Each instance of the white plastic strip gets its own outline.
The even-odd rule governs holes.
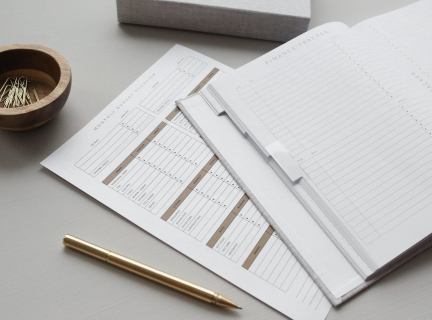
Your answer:
[[[274,141],[274,142],[267,146],[265,148],[271,156],[281,168],[294,183],[303,177],[303,171],[298,164],[290,155],[284,146],[278,141]]]

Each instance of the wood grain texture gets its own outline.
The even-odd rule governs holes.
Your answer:
[[[4,83],[8,77],[15,76],[25,76],[34,83],[39,96],[40,100],[26,106],[13,108],[4,108],[2,103],[0,106],[0,128],[16,131],[21,131],[35,128],[44,124],[56,116],[63,107],[69,95],[71,87],[71,69],[66,59],[56,51],[44,46],[32,44],[14,44],[0,47],[0,84]]]

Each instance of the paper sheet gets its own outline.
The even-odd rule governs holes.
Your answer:
[[[430,107],[432,101],[425,84],[419,84],[411,78],[408,67],[402,72],[381,55],[383,51],[371,44],[369,33],[350,32],[345,26],[331,22],[314,29],[244,66],[222,82],[216,82],[209,87],[224,101],[228,113],[255,142],[261,149],[269,152],[269,147],[278,141],[304,172],[297,189],[301,188],[321,205],[326,215],[312,213],[356,269],[365,279],[430,235],[431,218],[429,212],[432,206],[431,195],[432,178],[430,167],[432,150],[430,121],[432,114]],[[390,26],[400,22],[384,21],[385,31],[395,38],[402,37],[425,56],[430,52],[419,32],[402,33]],[[408,19],[413,23],[417,19],[422,27],[429,25],[427,12],[432,8],[430,1],[420,3]],[[412,7],[400,10],[400,16],[407,16]],[[283,153],[269,154],[279,163],[277,156]],[[285,173],[290,176],[290,166],[286,166]],[[431,69],[426,62],[424,70]]]
[[[230,72],[229,68],[189,49],[177,45],[165,55],[109,105],[84,128],[42,163],[46,167],[139,226],[173,247],[279,311],[294,319],[325,319],[331,305],[321,291],[245,194],[175,105],[175,100],[197,92],[210,81],[218,78],[225,72]]]
[[[334,299],[339,299],[364,283],[362,279],[294,195],[285,185],[266,160],[248,140],[241,133],[227,115],[216,115],[199,94],[178,101],[178,104],[197,129],[201,135],[235,178],[248,194],[264,215],[268,215],[276,229],[280,232],[280,236],[298,252],[297,257],[304,260],[303,263],[311,268],[310,273],[318,277],[322,289]]]

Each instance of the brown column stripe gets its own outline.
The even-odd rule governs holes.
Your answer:
[[[117,175],[121,173],[134,158],[134,157],[130,155],[106,178],[103,181],[104,184],[107,185],[113,180],[114,180]]]
[[[222,236],[226,230],[233,221],[237,215],[232,212],[229,213],[229,214],[211,238],[207,243],[207,246],[211,248],[213,248],[217,242]]]
[[[220,69],[214,68],[195,88],[190,92],[188,96],[197,93],[216,75],[219,70]],[[181,112],[181,111],[177,106],[166,118],[166,120],[171,121],[177,114]]]
[[[252,251],[243,264],[242,267],[246,269],[249,269],[262,250],[263,248],[270,238],[274,230],[271,226],[269,226],[260,239]]]
[[[158,135],[167,124],[165,122],[161,122],[149,135],[147,138],[148,139],[151,141],[152,140]]]
[[[177,106],[166,118],[166,120],[171,121],[177,114],[181,112],[179,108]]]
[[[175,211],[183,202],[191,192],[192,190],[188,188],[186,188],[174,202],[162,216],[161,218],[165,221],[167,221]]]
[[[131,156],[135,157],[139,156],[137,155],[152,141],[148,138],[150,137],[146,137],[138,146],[131,154]]]
[[[166,125],[166,123],[162,122],[153,131],[125,160],[102,182],[107,185],[113,181],[117,175],[121,173],[128,164],[134,159],[129,156],[136,157],[154,138]],[[195,94],[201,90],[217,73],[220,69],[214,68],[192,91],[189,95]],[[181,111],[177,106],[166,118],[166,120],[170,121]]]
[[[227,217],[222,223],[208,242],[207,245],[211,248],[213,248],[215,244],[216,244],[233,221],[234,219],[244,206],[249,199],[249,198],[245,193],[243,196]]]
[[[235,213],[237,215],[242,209],[249,199],[249,198],[245,193],[242,198],[239,201],[236,206],[235,206],[231,212]]]
[[[162,130],[166,125],[166,123],[162,122],[138,145],[138,146],[116,169],[102,181],[105,185],[109,185],[126,167],[137,156]]]
[[[165,122],[161,122],[144,140],[131,154],[132,156],[136,157],[162,130],[167,124]]]
[[[216,75],[219,70],[220,69],[214,68],[197,86],[190,92],[188,96],[189,96],[193,94],[198,93],[209,81]]]
[[[199,183],[211,168],[216,162],[219,159],[214,155],[197,175],[189,184],[186,188],[162,216],[161,218],[165,221],[167,221],[171,216],[189,195],[193,190]]]
[[[215,163],[216,163],[218,159],[216,155],[213,155],[213,156],[203,168],[202,170],[206,172],[210,171],[210,170]]]

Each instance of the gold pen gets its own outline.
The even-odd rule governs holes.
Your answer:
[[[136,274],[192,296],[207,302],[220,306],[230,308],[243,309],[236,304],[223,296],[202,287],[176,277],[115,253],[97,246],[85,241],[67,234],[63,240],[63,244],[66,246],[82,252],[99,259]]]

